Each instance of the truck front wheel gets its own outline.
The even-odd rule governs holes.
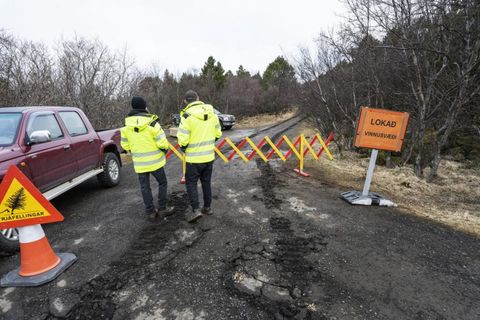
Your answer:
[[[120,163],[118,158],[116,154],[109,152],[105,153],[103,163],[103,172],[97,175],[98,180],[100,184],[105,187],[112,187],[117,185],[120,181]]]
[[[4,229],[0,230],[0,253],[7,255],[10,255],[15,253],[20,250],[19,249],[18,234],[17,229],[13,228],[8,228],[10,229]]]

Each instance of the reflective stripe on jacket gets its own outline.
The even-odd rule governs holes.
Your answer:
[[[178,142],[181,147],[187,147],[186,152],[186,161],[190,163],[205,163],[215,160],[215,154],[214,149],[216,139],[220,138],[222,134],[218,117],[214,112],[212,106],[199,101],[195,101],[186,106],[180,113],[180,124],[177,134]]]
[[[166,163],[165,154],[161,149],[168,150],[168,142],[165,134],[161,127],[157,122],[158,116],[145,113],[125,118],[125,127],[121,128],[121,145],[123,149],[131,152],[135,173],[151,172],[163,167]]]

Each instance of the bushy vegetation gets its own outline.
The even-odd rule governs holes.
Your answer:
[[[124,51],[120,52],[113,51],[101,42],[78,37],[71,40],[63,41],[55,48],[48,48],[40,43],[19,40],[8,34],[0,31],[0,105],[8,106],[25,105],[62,105],[79,107],[87,114],[96,127],[117,127],[122,125],[123,119],[129,109],[129,100],[132,95],[140,95],[146,98],[151,112],[158,114],[162,122],[170,121],[172,113],[177,113],[182,106],[183,95],[189,89],[195,89],[202,99],[212,104],[219,110],[241,116],[284,111],[292,105],[297,85],[294,69],[283,57],[278,57],[268,66],[263,75],[257,74],[251,75],[241,64],[236,72],[225,71],[221,63],[212,57],[208,57],[200,72],[190,71],[177,76],[166,70],[140,70]]]
[[[339,31],[330,34],[322,33],[317,40],[315,53],[302,48],[296,59],[297,72],[303,83],[302,101],[299,105],[316,120],[319,127],[327,131],[334,131],[338,134],[335,141],[340,150],[351,148],[360,107],[365,106],[391,109],[410,112],[411,116],[406,139],[399,165],[412,163],[417,177],[425,177],[429,181],[435,178],[444,152],[460,143],[463,147],[456,150],[463,152],[465,157],[473,156],[478,148],[468,141],[479,141],[480,133],[479,81],[480,75],[480,7],[474,0],[394,0],[390,1],[374,0],[345,0],[349,12]]]

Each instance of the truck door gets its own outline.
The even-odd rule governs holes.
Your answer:
[[[29,117],[27,124],[26,131],[27,142],[34,132],[45,130],[49,131],[50,137],[47,141],[26,146],[26,160],[31,172],[34,184],[42,191],[44,191],[72,179],[77,173],[77,164],[71,146],[70,138],[64,134],[53,111],[33,112]]]
[[[100,142],[97,133],[92,130],[90,132],[79,114],[75,111],[60,111],[59,114],[71,139],[72,150],[78,165],[78,175],[88,171],[94,168],[99,164],[100,152]]]

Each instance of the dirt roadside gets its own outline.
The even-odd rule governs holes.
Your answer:
[[[453,161],[443,160],[439,172],[439,176],[434,182],[430,183],[416,177],[411,167],[398,167],[390,169],[380,165],[376,166],[372,183],[370,190],[381,194],[395,202],[402,212],[437,222],[480,238],[480,171],[466,168],[463,164]],[[329,145],[335,156],[335,161],[330,161],[323,155],[318,162],[309,156],[306,160],[306,170],[312,173],[313,177],[328,185],[335,186],[345,191],[354,190],[362,190],[368,166],[369,158],[353,152],[345,151],[343,157],[339,157],[334,144]],[[315,130],[305,126],[301,131],[309,139]]]
[[[240,118],[235,127],[241,129],[247,128],[264,126],[271,125],[284,121],[295,116],[298,112],[298,108],[294,108],[278,114],[265,114]]]

